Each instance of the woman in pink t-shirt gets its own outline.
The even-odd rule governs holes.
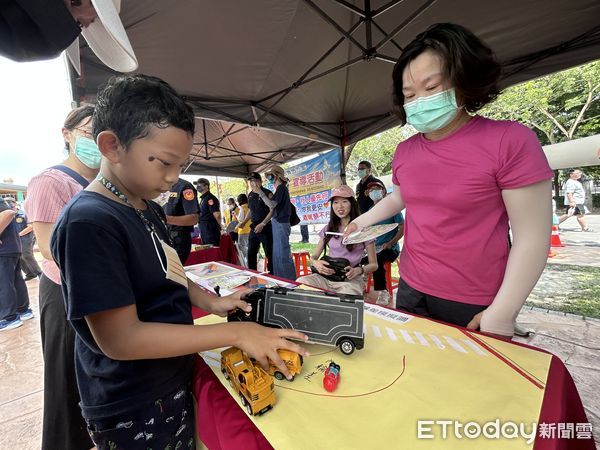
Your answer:
[[[32,225],[42,256],[42,274],[39,285],[39,300],[42,350],[44,359],[44,404],[41,449],[88,449],[94,446],[89,435],[79,407],[80,398],[76,381],[74,363],[74,331],[67,322],[59,270],[50,253],[50,240],[53,228],[66,204],[92,180],[96,177],[100,166],[101,155],[92,137],[92,124],[93,106],[82,106],[71,111],[66,118],[62,131],[68,156],[60,165],[46,169],[31,179],[28,186],[27,198],[24,205],[29,221]]]
[[[404,50],[393,71],[394,101],[402,124],[408,123],[421,132],[398,145],[393,162],[394,192],[348,226],[346,233],[378,222],[406,208],[405,241],[401,256],[401,280],[395,305],[399,309],[504,337],[512,336],[516,317],[543,270],[547,258],[551,225],[551,212],[547,194],[553,174],[536,136],[531,130],[516,122],[491,120],[472,114],[496,98],[501,68],[490,48],[464,27],[452,24],[436,24],[416,37]],[[513,230],[514,246],[509,249],[508,236],[509,219]]]

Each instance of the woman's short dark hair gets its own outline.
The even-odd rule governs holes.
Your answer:
[[[242,193],[237,196],[237,202],[239,205],[243,205],[248,203],[248,200],[247,195]]]
[[[66,130],[73,131],[84,119],[93,117],[95,108],[91,105],[84,105],[79,107],[75,108],[70,111],[65,119],[63,126]],[[65,149],[70,152],[70,147],[69,142],[65,140]]]
[[[152,125],[161,128],[173,126],[193,135],[195,130],[194,115],[192,108],[177,93],[169,84],[156,77],[139,74],[114,76],[98,91],[96,108],[93,119],[93,134],[95,139],[101,131],[110,130],[117,135],[123,146],[127,148],[133,140],[147,136]]]
[[[498,82],[501,75],[501,66],[496,59],[492,50],[470,31],[462,26],[449,23],[439,23],[431,26],[425,31],[421,33],[405,47],[393,70],[393,98],[396,114],[400,117],[402,124],[406,124],[406,114],[404,108],[403,82],[402,77],[405,67],[422,53],[430,49],[440,56],[442,61],[443,75],[450,81],[456,92],[457,97],[461,98],[466,111],[475,112],[494,100],[500,92]]]

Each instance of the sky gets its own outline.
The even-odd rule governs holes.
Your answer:
[[[66,65],[62,57],[46,61],[26,63],[16,63],[0,56],[0,182],[12,177],[14,184],[26,186],[31,178],[47,167],[58,164],[66,158],[61,130],[65,118],[71,108],[71,96]],[[189,181],[197,180],[198,175],[181,175]],[[220,182],[227,181],[227,177],[219,177]],[[206,177],[213,181],[215,177]]]
[[[31,178],[46,167],[60,163],[66,156],[61,130],[65,118],[70,109],[70,90],[66,67],[62,58],[42,62],[18,63],[0,57],[0,182],[7,178],[12,178],[15,184],[26,185]]]

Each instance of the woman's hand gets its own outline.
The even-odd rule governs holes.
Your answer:
[[[349,266],[345,268],[346,272],[346,276],[347,280],[352,280],[362,275],[364,272],[363,268],[361,266],[355,267],[351,267]]]
[[[309,352],[299,345],[287,339],[295,339],[303,341],[307,341],[308,337],[304,334],[296,330],[271,328],[262,326],[252,322],[243,322],[238,325],[243,327],[242,336],[237,347],[244,351],[252,358],[256,359],[266,371],[269,367],[269,359],[287,379],[291,379],[291,375],[288,368],[277,351],[279,349],[286,349],[297,353],[305,357],[309,356]]]
[[[215,297],[214,300],[210,303],[211,309],[209,312],[219,316],[224,317],[230,312],[238,308],[248,313],[253,309],[248,303],[243,300],[249,293],[253,292],[253,289],[245,288],[224,297]]]
[[[475,315],[468,324],[466,328],[478,331],[492,337],[503,340],[508,341],[512,341],[512,334],[506,335],[488,332],[484,329],[481,329],[481,321],[484,315],[487,311],[487,309]]]
[[[335,272],[335,270],[329,267],[329,263],[325,261],[321,260],[316,260],[313,262],[313,266],[318,270],[319,274],[326,275],[333,275]]]
[[[353,233],[359,230],[358,226],[356,223],[352,222],[348,224],[344,230],[344,235],[343,237],[345,238],[352,233]]]

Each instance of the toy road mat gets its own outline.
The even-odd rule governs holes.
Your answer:
[[[443,439],[441,426],[429,425],[424,434],[434,434],[436,439],[417,439],[418,421],[450,420],[465,424],[475,422],[482,427],[489,422],[524,424],[526,432],[531,433],[533,423],[538,423],[551,355],[471,333],[423,319],[406,315],[372,305],[365,305],[365,347],[348,357],[333,347],[306,345],[311,355],[305,359],[302,371],[293,382],[275,380],[277,401],[273,409],[261,416],[250,417],[275,449],[390,448],[415,449],[532,449],[534,436],[529,443],[510,428],[506,437],[470,439],[459,429],[460,439],[455,436],[453,428],[447,427],[447,437]],[[341,378],[336,390],[329,394],[322,386],[323,372],[332,360],[341,366]],[[233,397],[240,401],[220,372],[220,349],[200,354]],[[214,315],[195,320],[197,324],[216,323],[225,320]]]
[[[230,294],[243,286],[255,289],[262,287],[271,286],[294,287],[295,284],[289,283],[249,271],[243,270],[216,262],[209,262],[185,267],[186,274],[190,279],[203,288],[211,292],[215,292],[214,287],[219,286],[221,295],[225,296]]]

